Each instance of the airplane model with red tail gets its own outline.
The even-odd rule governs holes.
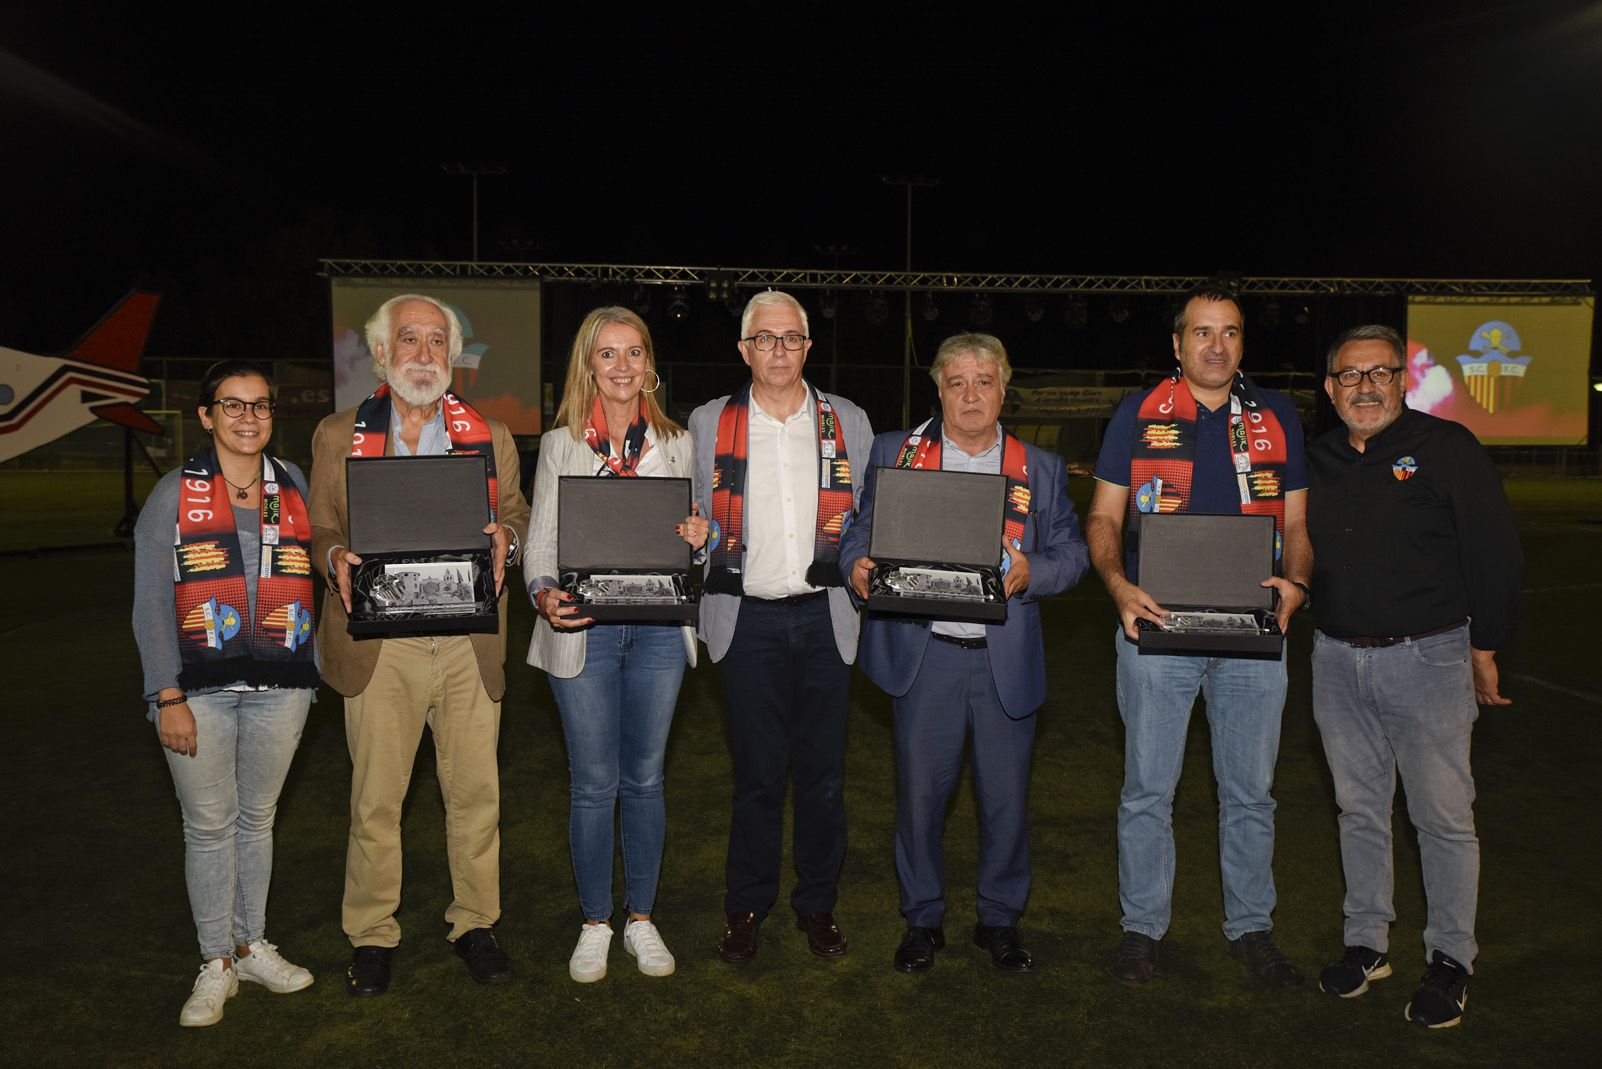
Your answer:
[[[0,461],[11,459],[99,419],[151,434],[162,434],[164,429],[137,406],[150,393],[151,381],[136,373],[160,298],[157,294],[135,291],[126,296],[69,352],[61,356],[42,356],[0,347]]]

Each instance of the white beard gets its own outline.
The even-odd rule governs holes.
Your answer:
[[[430,406],[439,401],[449,386],[449,377],[436,366],[429,365],[428,370],[433,382],[418,385],[409,378],[411,370],[420,366],[412,365],[399,370],[387,369],[386,380],[395,394],[408,404],[420,408]]]

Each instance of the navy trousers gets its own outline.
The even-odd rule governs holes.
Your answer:
[[[846,815],[842,790],[850,669],[838,652],[826,596],[798,604],[743,598],[733,639],[720,665],[725,691],[734,784],[726,869],[726,912],[753,911],[764,918],[778,898],[784,806],[792,779],[794,791],[792,850],[796,879],[790,902],[798,915],[833,911],[846,844]]]
[[[1009,718],[995,690],[987,649],[968,650],[932,639],[910,691],[892,703],[899,791],[895,851],[903,915],[910,926],[937,927],[945,914],[943,834],[949,797],[959,778],[966,739],[971,737],[979,822],[977,915],[988,926],[1016,926],[1030,891],[1030,861],[1027,834],[1027,798],[1036,716]]]

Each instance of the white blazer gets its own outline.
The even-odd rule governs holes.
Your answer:
[[[569,429],[561,426],[542,435],[532,498],[532,516],[523,557],[523,577],[531,600],[540,588],[557,585],[558,488],[560,476],[594,476],[602,462],[585,441],[575,438]],[[573,678],[583,670],[587,648],[586,631],[557,631],[538,613],[526,662],[558,678]],[[650,433],[653,452],[660,450],[669,477],[693,478],[693,444],[688,432],[661,439]],[[695,628],[682,627],[686,661],[693,668],[697,662]]]

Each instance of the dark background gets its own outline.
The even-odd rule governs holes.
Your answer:
[[[933,175],[941,184],[916,192],[912,261],[915,269],[1083,274],[1194,274],[1596,278],[1602,266],[1601,4],[1324,5],[1170,13],[1145,5],[1057,12],[997,5],[713,6],[348,4],[317,8],[105,9],[68,3],[7,14],[0,26],[0,209],[6,243],[0,297],[5,344],[33,352],[63,351],[131,286],[167,295],[148,351],[162,356],[322,357],[328,314],[317,258],[470,258],[470,182],[441,163],[505,164],[505,175],[481,179],[480,259],[784,267],[835,266],[897,269],[905,260],[905,193],[882,175]],[[1137,302],[1131,324],[1114,325],[1100,300],[1076,335],[1058,298],[1030,325],[1021,298],[1001,297],[992,324],[1026,367],[1166,364],[1165,301]],[[1400,316],[1400,302],[1323,312],[1299,335],[1288,304],[1276,345],[1254,328],[1249,366],[1312,368],[1332,319]],[[888,324],[841,337],[852,358],[894,364],[900,357],[900,299],[891,294]],[[657,341],[666,359],[720,360],[734,353],[686,329]],[[966,321],[967,296],[944,298],[938,323],[920,327],[919,356]],[[576,292],[562,299],[579,309],[629,294]],[[839,319],[860,325],[862,295],[844,295]],[[665,294],[647,319],[663,331]],[[692,299],[694,317],[723,312]],[[713,336],[735,336],[726,316]]]

